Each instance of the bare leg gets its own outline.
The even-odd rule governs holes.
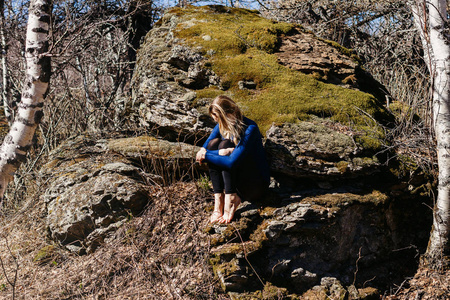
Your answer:
[[[231,194],[225,194],[225,200],[224,213],[222,217],[219,220],[220,223],[230,223],[234,216],[234,214],[241,202],[241,200],[239,196],[235,193]]]
[[[215,199],[214,210],[210,218],[210,222],[212,223],[216,222],[223,216],[224,202],[224,194],[222,193],[215,193],[214,195]]]

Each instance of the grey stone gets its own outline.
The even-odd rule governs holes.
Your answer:
[[[318,120],[313,122],[301,122],[294,124],[273,125],[266,133],[267,137],[265,148],[269,157],[271,169],[275,172],[294,178],[303,178],[314,179],[320,187],[328,189],[332,187],[330,183],[333,179],[354,178],[362,175],[367,176],[380,171],[380,164],[376,158],[363,156],[358,158],[358,155],[363,155],[362,148],[357,145],[351,136],[336,131],[323,125]],[[338,169],[339,165],[343,169]]]
[[[263,230],[267,237],[271,239],[274,239],[280,235],[282,231],[286,228],[287,224],[284,222],[273,220],[274,221],[269,221],[268,224],[267,228]]]
[[[291,279],[294,283],[295,284],[300,285],[313,286],[314,284],[318,282],[318,278],[317,274],[310,272],[309,271],[302,268],[297,268],[291,272]]]
[[[136,214],[140,212],[149,201],[148,195],[144,185],[126,176],[116,173],[112,174],[105,174],[93,177],[86,181],[81,181],[69,187],[58,193],[52,193],[53,190],[61,190],[60,181],[55,181],[43,196],[47,198],[47,221],[52,238],[59,241],[63,244],[68,244],[75,241],[79,241],[87,247],[94,248],[94,242],[103,238],[105,234],[116,228],[128,217],[129,213]]]
[[[192,167],[193,155],[196,151],[197,147],[190,145],[164,141],[158,142],[155,138],[144,137],[104,140],[100,143],[94,139],[86,136],[71,138],[49,154],[49,161],[40,171],[40,176],[47,179],[48,185],[41,198],[46,205],[47,212],[46,221],[51,238],[63,245],[69,250],[80,254],[94,251],[100,245],[132,216],[140,214],[145,208],[149,202],[148,185],[161,184],[164,180],[161,176],[147,173],[131,163],[130,159],[138,159],[148,166],[144,159],[148,155],[153,160],[160,159],[159,165],[169,168],[172,164],[178,168],[187,167],[179,172],[184,172]]]
[[[203,106],[193,106],[193,101],[196,97],[195,90],[204,88],[211,85],[220,86],[220,79],[208,68],[204,66],[205,58],[201,53],[202,49],[191,48],[181,44],[174,36],[173,31],[177,25],[189,27],[200,21],[196,20],[182,21],[175,15],[166,14],[158,26],[151,30],[147,35],[138,53],[137,63],[132,80],[132,96],[131,107],[139,116],[138,120],[142,126],[171,140],[184,140],[195,141],[207,135],[214,125]],[[208,39],[208,35],[202,38]]]
[[[119,162],[115,163],[113,163],[105,164],[102,168],[102,169],[107,171],[119,173],[124,174],[130,174],[134,172],[138,172],[139,170],[137,167],[127,164]]]

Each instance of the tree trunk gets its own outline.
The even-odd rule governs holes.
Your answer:
[[[4,4],[4,0],[0,0],[0,35],[1,55],[2,77],[2,89],[1,93],[4,110],[5,117],[7,120],[9,125],[11,125],[12,117],[11,109],[10,105],[10,101],[8,101],[8,92],[9,86],[7,78],[7,46],[5,34],[5,21]]]
[[[43,111],[44,99],[48,90],[51,71],[50,58],[47,54],[49,46],[48,38],[51,18],[52,0],[32,0],[30,3],[26,37],[26,47],[25,51],[26,67],[26,78],[23,87],[21,98],[16,116],[8,134],[6,136],[0,149],[0,198],[2,200],[7,186],[21,162],[25,161],[27,152],[32,145],[32,141],[36,128],[43,116]]]
[[[434,0],[426,1],[420,0],[415,2],[414,17],[421,19],[422,28],[418,28],[425,47],[424,51],[432,81],[432,96],[433,124],[436,141],[439,177],[438,184],[438,193],[434,210],[432,230],[425,258],[427,263],[432,267],[439,268],[446,264],[447,259],[450,247],[449,243],[450,225],[450,86],[450,66],[449,62],[450,56],[450,47],[448,37],[445,32],[447,19],[446,0]],[[420,24],[416,20],[415,24]],[[424,9],[426,4],[427,11]]]

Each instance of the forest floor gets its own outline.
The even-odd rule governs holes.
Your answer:
[[[427,268],[420,268],[412,279],[406,281],[403,287],[399,289],[397,293],[386,298],[390,300],[450,300],[450,269],[444,272],[432,270]]]
[[[152,202],[143,214],[131,219],[98,249],[94,253],[80,256],[71,253],[49,240],[46,233],[45,216],[45,208],[41,201],[30,198],[13,212],[0,218],[0,257],[1,261],[0,280],[0,299],[212,299],[219,300],[230,299],[228,295],[222,292],[208,262],[210,248],[208,235],[205,231],[212,204],[212,197],[194,182],[175,183],[169,187],[156,187],[151,194]],[[404,282],[397,292],[382,298],[392,300],[450,300],[450,271],[440,273],[421,268],[413,278]]]
[[[168,187],[154,187],[151,193],[151,203],[142,215],[133,217],[93,253],[85,255],[76,255],[48,239],[46,227],[46,208],[42,201],[32,197],[21,204],[19,209],[10,208],[8,214],[0,217],[0,299],[218,299],[229,299],[227,295],[222,294],[217,280],[212,275],[211,267],[208,262],[210,248],[208,236],[204,229],[208,223],[208,207],[212,205],[212,198],[207,196],[194,182],[174,184]]]

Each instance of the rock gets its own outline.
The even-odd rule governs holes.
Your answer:
[[[318,278],[317,274],[312,273],[302,268],[298,268],[294,270],[293,270],[291,274],[291,279],[293,283],[293,284],[303,286],[311,286],[315,284],[318,280]]]
[[[374,300],[379,299],[380,291],[372,287],[366,287],[368,288],[358,289],[359,296],[361,300]]]
[[[266,20],[253,11],[217,6],[174,8],[166,13],[148,34],[139,52],[132,83],[132,110],[139,115],[139,124],[147,130],[172,142],[179,141],[199,145],[214,125],[207,111],[209,103],[219,94],[236,95],[236,100],[246,116],[257,121],[266,139],[265,145],[273,175],[271,189],[278,197],[271,200],[261,199],[261,203],[243,203],[236,212],[234,221],[231,225],[210,224],[205,231],[211,234],[211,263],[224,291],[240,293],[248,289],[261,289],[255,274],[293,293],[309,293],[339,299],[350,295],[342,286],[354,283],[358,286],[367,281],[381,285],[385,284],[392,270],[403,265],[413,265],[414,256],[403,257],[394,264],[388,258],[397,250],[423,241],[414,229],[422,214],[416,207],[422,202],[416,198],[403,202],[387,190],[393,176],[384,169],[382,156],[376,157],[383,145],[387,128],[395,118],[384,106],[384,93],[370,75],[366,74],[351,51],[316,38],[295,25]],[[143,158],[150,166],[155,159],[157,165],[171,165],[164,170],[177,170],[177,163],[184,169],[191,167],[196,148],[183,143],[154,142],[148,137],[142,141],[138,138],[103,143],[104,149],[124,155],[134,162]],[[66,179],[71,186],[78,183],[72,179]],[[177,150],[175,159],[172,153],[173,145]],[[107,224],[99,233],[109,230]],[[90,242],[97,238],[94,233]],[[136,143],[138,151],[132,150]]]
[[[163,175],[165,182],[171,182],[175,179],[181,178],[185,176],[190,176],[188,172],[194,170],[203,171],[207,170],[206,164],[200,165],[195,163],[195,156],[200,147],[195,146],[181,142],[172,142],[147,136],[115,139],[106,142],[105,149],[119,153],[134,161],[145,165],[156,172]]]
[[[281,262],[277,262],[273,268],[272,267],[273,273],[276,276],[283,274],[290,268],[289,265],[291,262],[291,260],[282,260]],[[292,276],[296,276],[299,274],[294,274],[294,271],[291,275],[292,278]]]
[[[334,42],[318,39],[310,32],[296,30],[292,33],[282,38],[280,48],[276,54],[280,63],[294,70],[309,74],[322,81],[359,89],[373,94],[382,99],[385,95],[385,89],[369,74],[360,67],[359,58],[354,54],[352,50],[346,49]]]
[[[361,123],[362,118],[359,110],[370,111],[369,115],[376,115],[375,119],[392,119],[388,111],[372,97],[356,91],[365,77],[355,56],[349,50],[321,40],[293,25],[265,19],[256,13],[240,9],[222,10],[216,11],[217,6],[205,6],[200,8],[173,9],[165,13],[146,37],[139,50],[131,84],[132,96],[131,107],[139,116],[139,122],[141,126],[172,141],[179,140],[197,144],[210,132],[214,124],[206,109],[212,99],[221,94],[240,95],[237,100],[246,115],[262,124],[263,131],[267,130],[266,121],[295,120],[305,115],[313,116],[343,114],[342,124],[351,119],[350,123]],[[289,99],[305,98],[295,105],[280,104],[269,108],[265,102],[256,101],[259,96],[273,98],[269,93],[274,88],[269,84],[280,81],[293,84],[282,90],[292,92],[279,96]],[[311,82],[303,80],[305,74],[320,73],[319,79],[338,84],[337,90],[324,89],[311,78]],[[276,118],[258,112],[261,106],[272,110],[284,108],[275,112]],[[333,113],[336,105],[328,106],[331,102],[342,98],[341,109]],[[376,87],[374,92],[369,88],[364,92],[381,93],[382,89]],[[278,72],[266,72],[276,68]],[[298,79],[290,78],[298,73]],[[294,69],[297,73],[291,72],[288,68]],[[351,94],[347,87],[352,87]],[[385,100],[383,93],[380,99]]]
[[[251,81],[239,81],[238,84],[239,89],[255,89],[257,86],[255,82]]]
[[[213,123],[211,118],[194,107],[193,100],[196,96],[195,90],[202,89],[211,85],[220,85],[219,78],[209,69],[204,66],[205,58],[199,51],[183,45],[174,36],[174,31],[180,21],[175,15],[167,14],[161,20],[160,25],[150,31],[138,53],[138,60],[132,81],[133,99],[131,106],[138,111],[141,126],[148,128],[170,140],[184,140],[197,141],[207,135],[211,130]],[[204,36],[205,40],[209,38]]]
[[[320,285],[315,286],[302,295],[302,299],[318,299],[322,300],[330,299],[343,300],[348,299],[348,292],[336,278],[330,277],[325,277],[321,279]]]
[[[230,262],[224,263],[218,266],[216,270],[216,273],[220,281],[221,287],[222,285],[223,290],[233,292],[241,292],[246,289],[246,285],[248,281],[248,278],[243,271],[237,259],[232,259]]]
[[[333,178],[341,180],[345,178],[353,178],[372,175],[380,172],[380,164],[376,158],[372,156],[364,156],[363,147],[352,138],[355,133],[350,130],[341,132],[328,127],[321,123],[307,122],[301,122],[296,124],[273,125],[266,133],[267,137],[265,148],[269,158],[272,171],[278,173],[295,178],[306,178],[311,179],[333,181]]]
[[[351,285],[347,288],[349,297],[348,298],[352,300],[358,300],[360,299],[358,289],[353,285]]]
[[[173,143],[144,136],[140,137],[96,140],[92,137],[86,136],[81,136],[68,140],[50,154],[49,162],[41,170],[41,177],[48,178],[49,184],[41,198],[46,203],[47,211],[47,220],[50,236],[71,251],[81,254],[94,251],[112,233],[131,217],[140,214],[150,201],[148,191],[149,186],[153,184],[161,184],[168,181],[167,177],[176,177],[175,170],[179,176],[184,176],[192,170],[194,157],[197,147],[181,143]],[[162,175],[146,173],[139,164]]]
[[[88,170],[76,163],[66,175],[61,175],[49,187],[43,197],[47,205],[47,221],[51,237],[65,245],[70,245],[68,249],[74,250],[76,246],[79,254],[84,249],[89,252],[94,250],[103,240],[107,233],[115,230],[129,217],[140,213],[148,203],[149,199],[145,185],[141,182],[132,178],[110,170],[103,172],[96,169]],[[79,174],[70,180],[66,180],[74,174]],[[126,166],[121,162],[121,170]],[[133,169],[130,165],[128,170]]]
[[[309,297],[315,299],[313,295],[326,295],[334,299],[343,299],[353,293],[351,289],[347,290],[343,286],[352,284],[357,270],[356,284],[369,280],[374,284],[383,284],[390,281],[389,274],[404,263],[400,261],[395,263],[384,260],[394,250],[410,244],[411,238],[418,237],[414,231],[402,236],[393,233],[397,226],[408,228],[418,219],[408,217],[409,221],[402,217],[408,211],[419,215],[420,211],[411,207],[412,201],[401,206],[384,195],[375,191],[365,195],[346,193],[334,193],[306,196],[292,202],[279,203],[277,208],[261,207],[257,211],[260,216],[252,215],[251,219],[237,215],[233,223],[225,227],[222,225],[220,231],[216,230],[211,242],[215,246],[211,251],[211,255],[220,259],[220,265],[234,260],[233,266],[239,270],[238,277],[245,276],[248,286],[258,285],[249,270],[253,270],[262,278],[271,278],[270,282],[278,286],[286,288],[292,293],[302,294],[308,290]],[[238,238],[248,248],[246,252],[233,243]],[[246,260],[242,259],[242,253],[247,253]],[[313,288],[319,281],[321,285]],[[231,234],[238,231],[239,235]],[[412,254],[408,259],[414,259]]]
[[[281,221],[269,221],[267,227],[263,231],[266,235],[266,237],[270,239],[274,239],[277,238],[286,227],[286,223]]]
[[[358,66],[358,62],[353,58],[340,52],[338,48],[334,48],[330,49],[330,45],[323,41],[318,39],[311,33],[297,31],[296,33],[282,39],[281,45],[277,55],[280,62],[292,69],[300,71],[308,74],[317,73],[325,77],[326,81],[331,82],[340,82],[349,76],[354,75],[355,70]]]
[[[138,174],[140,170],[136,167],[131,165],[120,162],[116,162],[114,163],[110,163],[103,166],[102,169],[103,170],[111,172],[113,172],[126,175],[137,174]]]

